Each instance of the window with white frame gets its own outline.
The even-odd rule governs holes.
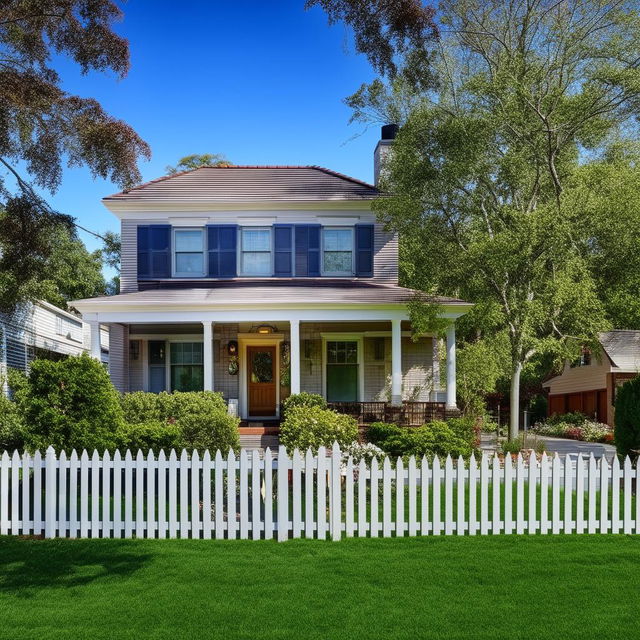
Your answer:
[[[345,227],[325,227],[322,231],[322,269],[323,275],[334,275],[338,276],[353,275],[353,247],[354,243],[353,228]]]
[[[204,268],[204,229],[174,229],[174,275],[179,276],[201,276],[205,275]]]
[[[241,229],[241,259],[240,270],[243,276],[271,276],[273,271],[272,264],[272,250],[271,229],[267,228],[256,228],[249,227]]]
[[[56,334],[77,342],[82,342],[82,326],[81,322],[72,320],[58,315],[56,317]]]

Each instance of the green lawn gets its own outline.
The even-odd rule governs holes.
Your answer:
[[[640,536],[590,536],[523,536],[414,538],[362,540],[353,539],[340,542],[294,541],[279,544],[271,541],[212,541],[32,540],[0,537],[0,638],[470,638],[548,639],[554,638],[637,638],[640,626]]]

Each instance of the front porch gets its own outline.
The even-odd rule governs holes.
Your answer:
[[[110,373],[116,387],[123,392],[142,390],[154,392],[204,389],[220,392],[248,429],[276,426],[281,414],[281,405],[288,396],[303,391],[322,395],[335,410],[355,416],[361,426],[380,420],[416,426],[433,419],[443,419],[448,411],[455,411],[455,329],[452,321],[444,340],[428,335],[412,340],[410,322],[404,318],[385,320],[340,320],[332,318],[251,321],[149,322],[148,315],[145,322],[93,322],[93,329],[105,324],[110,328],[111,348]]]

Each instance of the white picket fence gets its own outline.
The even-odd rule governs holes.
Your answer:
[[[317,455],[295,451],[290,458],[282,446],[275,458],[268,449],[263,456],[243,449],[239,456],[204,453],[160,453],[112,455],[61,453],[58,459],[51,447],[43,458],[38,451],[35,456],[3,453],[0,462],[0,534],[43,535],[48,538],[63,537],[266,539],[359,537],[437,535],[584,533],[640,533],[640,502],[634,498],[639,469],[626,458],[622,467],[616,458],[610,466],[605,459],[544,457],[501,461],[497,456],[443,461],[411,458],[405,466],[402,460],[352,464],[335,445],[329,456],[322,447]]]

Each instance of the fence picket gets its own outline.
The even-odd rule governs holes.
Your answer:
[[[597,467],[593,453],[591,453],[589,458],[588,467],[588,533],[592,534],[596,532],[596,525],[597,521],[596,514],[596,491],[597,481],[596,483]]]
[[[12,535],[18,535],[20,532],[19,509],[20,469],[20,456],[17,450],[14,450],[11,461],[11,531]]]
[[[30,491],[30,457],[29,453],[25,451],[23,454],[21,463],[23,471],[22,478],[22,535],[28,535],[32,529]],[[64,499],[66,500],[66,494]]]
[[[358,466],[358,537],[366,537],[367,533],[367,503],[366,499],[367,485],[367,472],[365,460],[361,459]],[[414,478],[414,503],[415,501],[415,476]],[[414,521],[415,519],[415,503],[414,505]],[[415,473],[415,459],[414,461],[414,475]]]
[[[415,457],[412,455],[409,460],[408,465],[408,490],[409,512],[408,532],[409,536],[416,536],[418,531],[417,514],[417,473]]]
[[[489,513],[488,506],[489,484],[489,472],[487,455],[483,452],[480,463],[480,531],[481,535],[487,535],[489,528]]]
[[[214,489],[214,509],[215,513],[214,517],[215,539],[222,539],[224,536],[224,497],[223,474],[222,466],[223,462],[220,450],[218,449],[215,454],[214,467],[214,476],[215,480]]]
[[[584,516],[584,483],[585,479],[584,472],[584,461],[581,453],[579,453],[576,460],[576,531],[577,534],[583,534],[585,529],[586,523]]]
[[[528,481],[528,514],[527,531],[531,534],[535,534],[538,528],[537,515],[537,484],[538,466],[536,454],[532,451],[529,458]]]
[[[187,451],[183,449],[180,456],[179,473],[179,517],[180,529],[179,527],[180,538],[188,538],[191,527],[191,523],[189,513],[189,471],[190,463]]]
[[[90,522],[91,528],[91,538],[97,538],[100,534],[100,457],[96,449],[94,449],[91,460],[91,471],[90,475],[91,479],[90,490],[90,507],[91,518]]]
[[[445,462],[444,476],[445,490],[445,513],[444,518],[445,520],[444,531],[446,535],[451,535],[453,531],[453,463],[450,455],[447,455]]]
[[[191,538],[196,539],[200,539],[200,532],[201,528],[200,523],[201,504],[200,499],[200,467],[201,469],[199,454],[197,449],[192,452],[191,461]]]
[[[636,502],[635,523],[635,533],[640,535],[640,499],[638,499],[638,494],[640,487],[640,456],[636,461],[634,472],[636,491],[636,497],[635,504]]]
[[[621,470],[618,457],[614,455],[611,472],[611,493],[612,497],[611,506],[611,534],[617,534],[620,532],[621,521],[620,520],[620,492]]]
[[[53,447],[49,446],[46,452],[45,461],[45,532],[45,538],[55,538],[57,526],[56,515],[56,479],[57,475],[56,462],[56,456]]]
[[[346,467],[345,494],[345,529],[346,537],[353,537],[355,528],[354,513],[354,470],[352,457],[349,456]]]
[[[563,530],[565,534],[570,534],[573,528],[572,515],[572,501],[573,493],[572,489],[573,475],[572,463],[569,455],[566,455],[564,462],[564,477],[563,481],[564,499]]]
[[[111,516],[110,512],[111,508],[111,458],[109,452],[105,451],[103,456],[102,467],[102,509],[101,532],[101,536],[104,538],[110,538],[111,522]]]
[[[144,503],[144,468],[145,464],[143,452],[138,448],[135,461],[135,522],[135,534],[136,538],[140,539],[144,538],[145,530]]]
[[[623,474],[624,478],[623,483],[623,530],[624,534],[631,534],[633,530],[633,522],[631,517],[632,495],[632,467],[631,462],[628,456],[626,456],[623,465]]]
[[[167,461],[165,452],[162,448],[158,454],[157,467],[157,487],[158,491],[157,512],[157,535],[159,539],[165,539],[167,535]]]
[[[88,537],[89,527],[89,489],[88,485],[89,481],[89,459],[87,451],[83,449],[80,459],[80,537],[84,538]]]
[[[6,449],[2,454],[0,461],[0,535],[7,535],[9,531],[9,473],[10,459]]]
[[[493,457],[492,474],[492,516],[491,531],[493,535],[499,534],[501,529],[501,502],[500,498],[501,484],[501,472],[499,459],[496,453]]]
[[[560,531],[560,494],[561,472],[561,461],[556,451],[552,463],[552,533],[557,535]]]
[[[146,506],[146,538],[155,538],[157,529],[156,524],[156,506],[155,502],[156,490],[155,486],[156,482],[156,460],[153,452],[150,448],[148,452],[146,462],[146,478],[147,482],[146,495],[147,499]]]
[[[371,462],[370,477],[370,537],[378,537],[380,529],[379,524],[379,494],[378,487],[379,473],[378,460],[374,457]]]
[[[475,535],[478,529],[477,514],[477,464],[475,456],[472,454],[469,461],[468,472],[468,494],[469,498],[468,511],[468,517],[467,528],[469,535]]]
[[[442,529],[441,524],[441,477],[440,462],[438,456],[435,456],[433,460],[432,471],[432,524],[433,522],[432,529],[433,535],[440,535]]]
[[[609,471],[608,464],[604,455],[599,459],[600,481],[600,533],[607,533],[609,527],[608,506]]]
[[[304,477],[305,475],[305,538],[313,538],[314,534],[314,524],[315,520],[314,513],[315,512],[314,505],[314,455],[309,447],[305,454]]]
[[[383,487],[382,491],[383,495],[382,524],[383,537],[391,537],[391,473],[392,473],[390,461],[388,457],[385,457],[383,464],[383,472],[382,477],[383,483]]]
[[[302,478],[302,457],[297,447],[294,451],[292,459],[292,531],[293,538],[300,538],[302,530],[302,490],[301,486]]]
[[[251,513],[252,535],[252,539],[260,539],[262,529],[261,506],[261,501],[260,488],[261,480],[260,459],[258,450],[253,450],[251,454],[251,490],[252,502]]]
[[[124,492],[124,538],[132,538],[134,526],[133,519],[133,461],[131,452],[127,450],[124,461],[124,483],[125,487]]]
[[[273,472],[273,460],[270,448],[267,448],[264,456],[264,514],[265,512],[264,523],[265,539],[273,539],[273,482],[272,478]]]
[[[516,466],[516,532],[519,536],[524,533],[525,524],[524,517],[524,489],[525,471],[523,458],[520,452],[517,457]]]
[[[113,459],[113,538],[122,538],[122,512],[121,493],[122,471],[122,461],[120,452],[116,449]],[[75,501],[72,495],[72,509]]]
[[[41,535],[43,526],[42,513],[42,457],[40,451],[36,450],[34,454],[33,463],[34,472],[33,481],[33,535]]]
[[[341,539],[342,531],[342,511],[341,488],[341,452],[338,443],[334,441],[332,448],[331,465],[331,489],[330,494],[331,516],[331,529],[332,539],[336,541]]]
[[[203,455],[202,464],[202,488],[203,496],[202,505],[203,539],[211,539],[212,535],[212,495],[211,491],[212,473],[212,463],[210,451],[206,449]]]
[[[465,480],[466,472],[464,460],[461,455],[459,456],[456,467],[457,500],[456,530],[457,536],[463,536],[467,528],[465,520]]]
[[[514,526],[512,497],[513,489],[513,468],[511,455],[507,454],[504,458],[504,534],[512,534]]]
[[[236,539],[238,528],[237,516],[238,518],[238,510],[236,490],[236,457],[234,451],[230,449],[227,459],[227,535],[228,539]]]
[[[277,496],[278,500],[277,507],[277,529],[278,533],[277,538],[279,542],[288,540],[288,523],[288,503],[289,499],[288,482],[289,461],[285,447],[281,445],[278,452],[277,487]]]
[[[248,503],[248,461],[246,449],[242,449],[240,453],[239,462],[239,482],[240,504],[240,539],[248,539],[249,524]]]
[[[405,515],[404,486],[404,467],[402,459],[398,458],[396,466],[396,476],[395,480],[396,490],[396,503],[395,526],[395,531],[396,537],[400,537],[404,536],[405,523],[404,513]]]
[[[177,509],[177,454],[173,448],[170,453],[168,467],[168,530],[170,538],[176,538],[178,530]]]

